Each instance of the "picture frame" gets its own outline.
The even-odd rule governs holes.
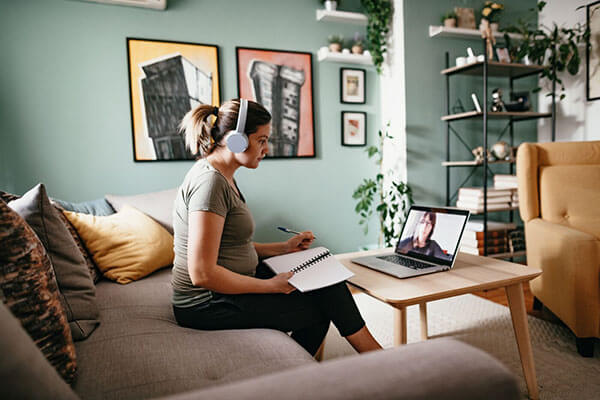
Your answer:
[[[495,49],[497,58],[499,62],[505,63],[509,63],[512,61],[511,60],[508,48],[502,47],[496,47]]]
[[[344,104],[366,104],[366,70],[357,68],[340,68],[340,102]]]
[[[186,147],[184,138],[179,131],[179,124],[184,115],[198,104],[221,105],[221,85],[218,45],[142,38],[126,37],[133,157],[134,162],[169,161],[194,160],[195,158]]]
[[[266,159],[303,158],[316,158],[315,135],[315,127],[312,67],[312,53],[307,52],[244,47],[236,47],[236,58],[238,97],[255,101],[263,105],[272,114],[271,129],[271,135],[269,139],[269,149]]]
[[[590,32],[586,49],[586,95],[587,101],[592,101],[600,99],[600,19],[600,0],[586,5],[586,21],[589,28]]]
[[[359,147],[366,146],[367,142],[367,116],[366,112],[354,111],[341,111],[341,142],[342,146],[355,147]]]
[[[459,28],[476,29],[475,15],[474,8],[457,7],[456,6],[454,10],[457,17],[457,27]]]

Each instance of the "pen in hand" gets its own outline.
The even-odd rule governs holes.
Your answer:
[[[296,231],[283,227],[276,228],[284,232],[289,233],[295,234],[297,235],[302,233],[297,231]],[[313,235],[313,239],[316,239],[316,236]]]

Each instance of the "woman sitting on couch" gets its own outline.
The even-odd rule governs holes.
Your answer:
[[[259,328],[269,328],[292,333],[292,337],[311,354],[315,354],[323,341],[331,321],[358,353],[382,348],[369,332],[345,283],[341,283],[307,293],[298,292],[287,281],[294,273],[274,274],[258,259],[307,249],[314,239],[312,232],[302,232],[283,243],[253,243],[254,220],[234,179],[234,173],[240,167],[255,169],[268,152],[271,115],[261,104],[245,100],[231,100],[218,107],[199,105],[186,114],[181,125],[185,135],[186,144],[192,153],[199,155],[199,159],[186,175],[176,197],[174,209],[174,225],[173,310],[178,323],[186,327],[205,330]]]

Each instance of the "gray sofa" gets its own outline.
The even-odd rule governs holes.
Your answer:
[[[486,354],[460,342],[448,339],[438,339],[397,348],[318,363],[285,333],[264,329],[228,331],[200,331],[183,328],[175,323],[170,304],[170,269],[163,269],[144,279],[124,286],[104,279],[96,285],[101,324],[87,340],[76,342],[78,369],[77,379],[72,388],[65,384],[7,309],[0,303],[0,353],[4,359],[0,364],[0,398],[33,398],[132,399],[166,397],[170,399],[304,399],[309,398],[342,399],[516,399],[520,397],[514,377],[498,362]]]

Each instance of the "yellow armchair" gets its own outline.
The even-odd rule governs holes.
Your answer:
[[[525,227],[528,265],[542,269],[542,274],[530,283],[536,304],[542,303],[563,321],[576,335],[578,352],[584,356],[593,356],[594,342],[600,335],[600,141],[585,142],[543,143],[523,143],[517,151],[517,170],[520,211]]]

